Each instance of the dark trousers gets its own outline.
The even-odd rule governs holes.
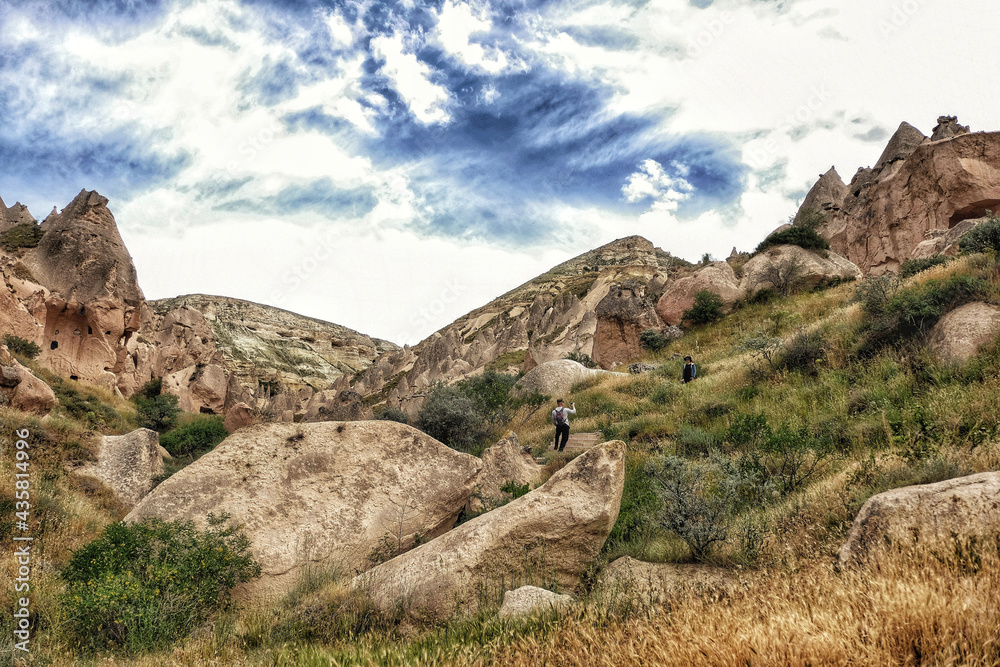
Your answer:
[[[556,429],[554,445],[554,449],[557,451],[563,451],[567,443],[569,436],[569,423],[556,425]],[[559,441],[561,436],[561,442]]]

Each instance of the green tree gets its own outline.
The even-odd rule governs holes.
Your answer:
[[[722,310],[724,303],[720,295],[714,292],[707,290],[701,290],[695,295],[694,302],[691,308],[685,311],[681,317],[685,320],[689,320],[696,324],[706,324],[717,320],[722,317]]]

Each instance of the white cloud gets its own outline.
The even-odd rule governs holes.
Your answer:
[[[672,176],[666,173],[661,164],[651,159],[643,161],[638,171],[629,176],[626,183],[622,188],[623,195],[628,202],[633,203],[652,200],[651,210],[657,212],[675,212],[680,202],[691,197],[695,189],[685,178],[689,171],[687,167],[674,161],[671,165],[678,176]]]
[[[445,123],[450,120],[450,115],[446,108],[450,101],[450,95],[446,89],[430,81],[431,71],[427,65],[418,60],[415,54],[404,52],[403,37],[397,33],[390,37],[382,36],[371,40],[371,46],[374,56],[386,61],[379,71],[391,80],[396,91],[407,103],[415,118],[420,122],[427,125]]]
[[[487,48],[472,39],[478,33],[487,33],[492,30],[488,7],[478,2],[454,2],[450,0],[441,7],[436,28],[437,39],[444,49],[456,56],[467,65],[491,74],[497,74],[515,66],[516,59],[509,58],[507,54],[496,48]]]

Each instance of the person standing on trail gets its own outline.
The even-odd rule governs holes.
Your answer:
[[[554,447],[555,451],[561,452],[565,449],[569,436],[569,427],[568,414],[576,414],[575,403],[573,403],[571,408],[564,407],[564,400],[561,398],[557,400],[557,406],[551,413],[552,422],[556,427]]]
[[[685,363],[683,369],[682,379],[683,383],[688,383],[697,378],[697,370],[691,356],[685,356],[684,359]]]

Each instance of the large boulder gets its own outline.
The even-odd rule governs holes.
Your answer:
[[[976,355],[980,346],[993,340],[1000,331],[1000,308],[984,303],[976,302],[963,305],[951,311],[941,318],[930,331],[928,345],[935,357],[946,363],[964,361]]]
[[[616,373],[599,369],[589,369],[577,362],[566,359],[561,359],[540,364],[524,375],[518,383],[519,390],[525,392],[537,392],[551,396],[568,393],[573,385],[584,380],[609,374],[619,376],[628,375],[624,373]]]
[[[839,563],[841,567],[864,563],[879,549],[901,550],[917,547],[931,548],[950,543],[952,539],[994,533],[1000,530],[1000,472],[987,472],[932,484],[900,488],[873,496],[863,505],[856,518],[846,541],[839,551]]]
[[[227,432],[232,433],[239,429],[250,425],[257,422],[258,420],[251,406],[243,402],[239,402],[227,411],[224,422]]]
[[[958,255],[961,238],[967,233],[979,225],[989,220],[987,217],[964,220],[960,222],[950,229],[933,229],[925,232],[925,239],[916,246],[911,254],[911,259],[923,259],[938,255],[953,256]]]
[[[221,366],[214,364],[201,365],[200,364],[183,369],[165,377],[163,381],[163,391],[175,394],[179,397],[178,406],[186,412],[217,414],[223,414],[228,388],[228,379],[225,371]]]
[[[520,485],[537,483],[542,468],[534,458],[530,449],[522,447],[516,434],[509,430],[502,439],[485,450],[482,455],[482,471],[474,494],[470,501],[470,510],[479,511],[484,505],[488,507],[511,496],[500,489],[509,482]]]
[[[732,267],[726,262],[715,262],[700,269],[695,273],[669,284],[657,303],[656,311],[660,318],[669,325],[679,325],[682,321],[684,312],[692,307],[697,293],[704,290],[716,293],[722,298],[725,308],[731,307],[744,293]]]
[[[655,606],[684,595],[692,594],[704,597],[716,598],[726,595],[738,585],[734,576],[724,569],[712,566],[691,564],[655,563],[645,562],[626,556],[614,561],[603,570],[596,584],[606,600],[623,599],[644,607]]]
[[[0,394],[11,407],[21,411],[43,416],[47,414],[59,403],[54,391],[45,382],[38,378],[28,369],[20,364],[10,353],[6,346],[0,345]]]
[[[155,431],[141,428],[127,434],[118,436],[102,436],[96,457],[96,464],[85,467],[79,472],[95,477],[114,492],[117,497],[127,506],[133,507],[152,489],[154,478],[162,474],[164,469],[158,435]]]
[[[385,612],[403,604],[410,615],[443,621],[456,613],[474,613],[484,601],[497,602],[505,591],[523,584],[551,582],[566,590],[573,590],[598,554],[618,516],[625,475],[625,443],[614,440],[587,451],[552,476],[543,486],[508,504],[476,518],[430,542],[382,564],[354,579],[353,586],[366,589],[371,601]]]
[[[860,279],[862,275],[858,267],[834,252],[826,252],[822,255],[794,245],[780,245],[771,247],[756,255],[744,265],[741,289],[747,294],[753,294],[764,289],[773,289],[784,291],[793,287],[808,288],[844,280]]]
[[[191,520],[204,527],[207,514],[229,513],[251,539],[253,556],[262,564],[263,576],[251,584],[248,593],[279,594],[293,588],[302,569],[308,565],[342,568],[346,573],[363,569],[374,551],[388,538],[395,548],[407,549],[418,538],[433,538],[451,528],[474,488],[481,465],[480,459],[451,449],[412,427],[387,421],[260,424],[240,429],[191,465],[164,481],[125,518],[134,522],[148,517]]]

